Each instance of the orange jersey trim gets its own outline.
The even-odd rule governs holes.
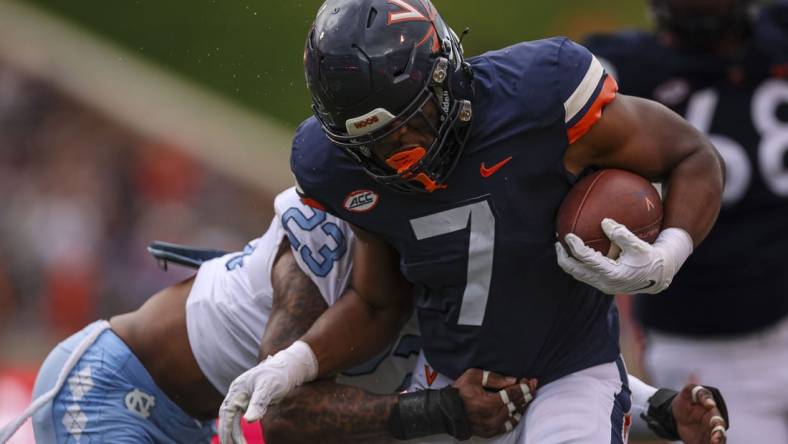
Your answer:
[[[326,210],[325,206],[324,206],[316,200],[311,198],[306,197],[302,197],[301,200],[304,204],[312,208],[322,211],[326,211]]]
[[[594,102],[583,117],[575,125],[568,129],[568,136],[569,144],[572,144],[586,134],[597,121],[601,118],[603,108],[615,99],[618,88],[617,82],[612,76],[607,75],[603,85],[602,89]]]

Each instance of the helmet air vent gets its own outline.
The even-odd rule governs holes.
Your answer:
[[[368,16],[366,25],[367,29],[371,28],[374,21],[377,15],[377,11],[374,7],[372,8],[371,8]]]
[[[418,47],[414,45],[412,48],[407,60],[406,64],[400,68],[397,68],[393,73],[393,79],[394,83],[398,83],[410,79],[411,73],[415,59],[417,55]]]

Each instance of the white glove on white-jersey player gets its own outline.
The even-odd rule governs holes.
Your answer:
[[[609,239],[621,249],[618,259],[611,259],[589,247],[577,236],[571,233],[566,235],[565,240],[571,253],[571,257],[559,241],[555,243],[558,263],[561,268],[576,279],[592,286],[607,294],[628,293],[643,293],[656,294],[667,288],[676,274],[693,250],[693,243],[691,237],[685,230],[678,228],[669,228],[661,231],[654,244],[650,244],[639,238],[623,225],[611,219],[604,219],[600,225]]]
[[[246,444],[240,422],[242,412],[246,411],[244,418],[249,422],[258,421],[263,417],[269,405],[277,402],[285,397],[296,387],[315,378],[318,372],[318,362],[310,346],[302,341],[297,341],[289,347],[275,354],[239,376],[233,381],[219,411],[219,439],[224,444],[232,443]]]

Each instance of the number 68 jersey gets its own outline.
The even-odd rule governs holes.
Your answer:
[[[190,345],[199,366],[210,382],[222,393],[226,393],[232,381],[243,372],[257,365],[261,339],[271,312],[274,295],[271,280],[271,271],[281,243],[287,239],[300,269],[315,283],[326,303],[330,306],[339,299],[347,286],[351,270],[353,234],[346,223],[321,211],[303,205],[294,189],[290,188],[277,196],[274,203],[275,216],[266,232],[259,238],[252,241],[240,252],[233,253],[205,262],[199,269],[186,304],[187,328]],[[368,363],[353,369],[343,381],[378,393],[390,393],[399,388],[411,370],[420,348],[418,331],[412,322],[403,329],[401,338],[387,350]]]
[[[609,69],[616,72],[622,93],[654,99],[671,108],[708,136],[726,162],[726,181],[721,212],[713,230],[687,261],[668,289],[657,297],[642,297],[637,302],[638,316],[645,325],[666,332],[691,335],[737,334],[762,329],[788,315],[788,264],[785,259],[788,242],[786,231],[788,224],[788,3],[775,2],[762,8],[742,53],[736,58],[727,59],[710,54],[687,53],[663,44],[654,34],[634,31],[591,37],[585,44],[601,59],[607,60]]]

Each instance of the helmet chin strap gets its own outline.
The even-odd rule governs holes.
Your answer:
[[[415,174],[408,171],[421,160],[426,155],[427,151],[424,147],[418,146],[404,150],[400,151],[388,157],[385,161],[388,166],[396,170],[404,179],[421,183],[427,192],[432,192],[439,189],[445,189],[448,185],[436,183],[423,172]]]

